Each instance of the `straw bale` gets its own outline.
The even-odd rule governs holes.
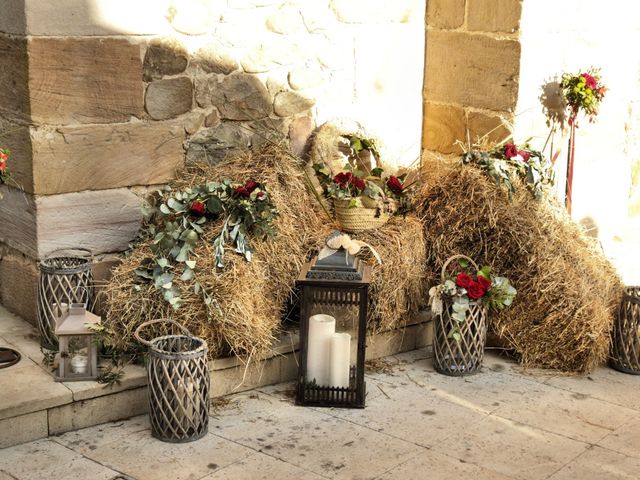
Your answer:
[[[430,281],[435,281],[445,260],[453,254],[462,253],[474,258],[479,265],[491,265],[496,273],[508,277],[519,292],[512,307],[492,316],[491,327],[514,351],[525,366],[557,369],[569,372],[588,372],[607,358],[612,322],[621,297],[622,286],[616,272],[599,247],[571,220],[562,206],[549,196],[537,202],[523,184],[519,186],[511,201],[504,189],[497,188],[494,182],[477,168],[447,161],[432,160],[425,171],[426,181],[419,198],[419,215],[423,221],[427,240],[427,259]]]

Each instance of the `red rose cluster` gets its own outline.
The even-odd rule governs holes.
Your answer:
[[[243,186],[237,187],[233,192],[240,197],[249,198],[251,194],[255,189],[259,187],[259,183],[253,180],[247,180]]]
[[[511,159],[519,155],[525,163],[530,159],[530,153],[524,150],[519,150],[515,144],[509,143],[504,146],[504,154],[507,159]]]
[[[5,151],[1,150],[0,151],[0,174],[1,174],[5,173],[7,166],[8,155]]]
[[[333,179],[334,183],[338,185],[342,188],[346,188],[350,185],[354,187],[356,190],[361,191],[365,189],[366,185],[365,181],[361,178],[354,175],[350,172],[340,172]]]
[[[584,78],[586,87],[596,91],[597,88],[597,82],[595,78],[591,75],[587,73],[583,73],[580,75]]]
[[[491,281],[480,275],[479,275],[475,281],[472,276],[461,272],[456,278],[456,285],[461,288],[465,288],[470,299],[476,300],[483,297],[491,286]]]
[[[400,179],[394,176],[389,176],[389,177],[386,183],[387,186],[391,192],[397,195],[401,195],[403,193],[404,187],[404,186]]]
[[[206,207],[204,203],[199,201],[195,201],[191,204],[190,208],[190,212],[195,215],[199,216],[203,216],[206,212]]]

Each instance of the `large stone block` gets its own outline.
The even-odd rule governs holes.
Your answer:
[[[29,73],[27,47],[27,42],[25,38],[19,37],[13,37],[0,34],[0,110],[1,116],[5,118],[28,119],[30,108],[29,104],[28,81]]]
[[[147,88],[145,98],[145,107],[148,114],[155,120],[166,120],[187,112],[191,109],[193,98],[193,86],[189,77],[179,77],[154,81]]]
[[[123,39],[107,38],[31,38],[28,43],[29,61],[29,79],[32,119],[36,122],[57,124],[118,122],[127,120],[132,116],[141,116],[143,112],[143,97],[142,64],[140,57],[140,46]]]
[[[479,137],[485,138],[490,142],[501,142],[510,136],[511,133],[504,122],[513,120],[513,114],[508,112],[492,114],[473,111],[468,112],[468,126],[472,141]]]
[[[24,0],[10,0],[2,2],[1,9],[2,7],[2,15],[0,15],[0,32],[21,35],[25,34],[26,30],[26,20]]]
[[[142,217],[140,207],[141,199],[129,190],[119,189],[50,195],[36,198],[37,222],[37,252],[39,258],[56,249],[80,246],[91,250],[94,254],[127,250],[130,241],[134,239],[138,231]]]
[[[0,185],[0,194],[4,197],[0,202],[0,242],[13,248],[33,258],[37,258],[37,230],[36,217],[35,198],[31,195],[9,187]]]
[[[515,32],[519,30],[520,21],[522,10],[522,0],[467,0],[468,6],[467,29],[471,31],[506,32]]]
[[[152,41],[146,51],[143,64],[143,76],[145,81],[151,81],[155,79],[159,79],[166,75],[175,75],[184,72],[188,64],[188,55],[186,50],[176,39],[170,38],[161,38]]]
[[[183,127],[177,122],[157,122],[152,123],[134,123],[115,125],[101,125],[62,127],[53,132],[43,129],[32,130],[34,174],[34,191],[39,194],[52,194],[86,190],[110,189],[124,186],[158,184],[173,178],[177,169],[182,165],[184,152],[182,146],[185,136]]]
[[[6,419],[0,421],[0,449],[46,437],[48,433],[47,413],[44,409],[40,411]]]
[[[213,85],[209,84],[212,94],[212,102],[217,108],[220,113],[222,118],[233,120],[252,120],[266,118],[272,111],[272,100],[265,86],[260,79],[252,75],[242,74],[233,74],[224,78],[220,83]]]
[[[452,103],[473,107],[501,111],[514,111],[518,92],[518,79],[521,47],[518,41],[492,38],[482,35],[475,35],[466,33],[428,30],[427,43],[425,86],[425,100],[430,101]]]
[[[36,303],[39,276],[36,261],[15,251],[6,251],[0,258],[0,303],[12,312],[34,325],[36,324],[37,314],[37,301]]]
[[[432,28],[447,29],[456,29],[463,25],[465,17],[465,0],[429,0],[427,3],[427,26]]]
[[[425,106],[423,129],[423,148],[436,151],[443,153],[461,153],[460,147],[454,143],[459,140],[463,142],[465,138],[465,113],[463,107],[452,105],[445,105],[435,104],[427,102]]]

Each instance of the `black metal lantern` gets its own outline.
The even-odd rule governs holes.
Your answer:
[[[344,249],[335,250],[325,246],[318,256],[304,266],[297,282],[301,289],[300,344],[300,356],[296,403],[300,405],[334,407],[365,408],[365,384],[364,380],[368,294],[371,268],[358,258],[351,255]]]

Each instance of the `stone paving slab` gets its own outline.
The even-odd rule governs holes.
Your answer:
[[[640,477],[640,459],[630,457],[596,446],[592,446],[573,462],[567,465],[550,477],[549,480],[615,480],[619,479],[636,480]]]
[[[0,471],[20,480],[69,479],[111,480],[118,475],[117,471],[112,470],[86,458],[57,443],[45,440],[34,442],[13,447],[0,451]]]
[[[293,383],[280,384],[227,397],[228,403],[212,410],[209,435],[199,441],[180,445],[163,443],[151,437],[147,415],[80,430],[0,451],[0,480],[28,480],[37,478],[79,480],[92,478],[148,480],[177,479],[210,480],[235,479],[318,479],[322,478],[394,480],[422,479],[527,480],[608,480],[640,478],[640,414],[637,398],[637,377],[598,368],[590,377],[572,377],[528,371],[524,375],[513,362],[489,353],[482,374],[463,378],[445,377],[434,372],[428,349],[386,358],[367,374],[367,407],[363,410],[308,408],[293,405]]]

